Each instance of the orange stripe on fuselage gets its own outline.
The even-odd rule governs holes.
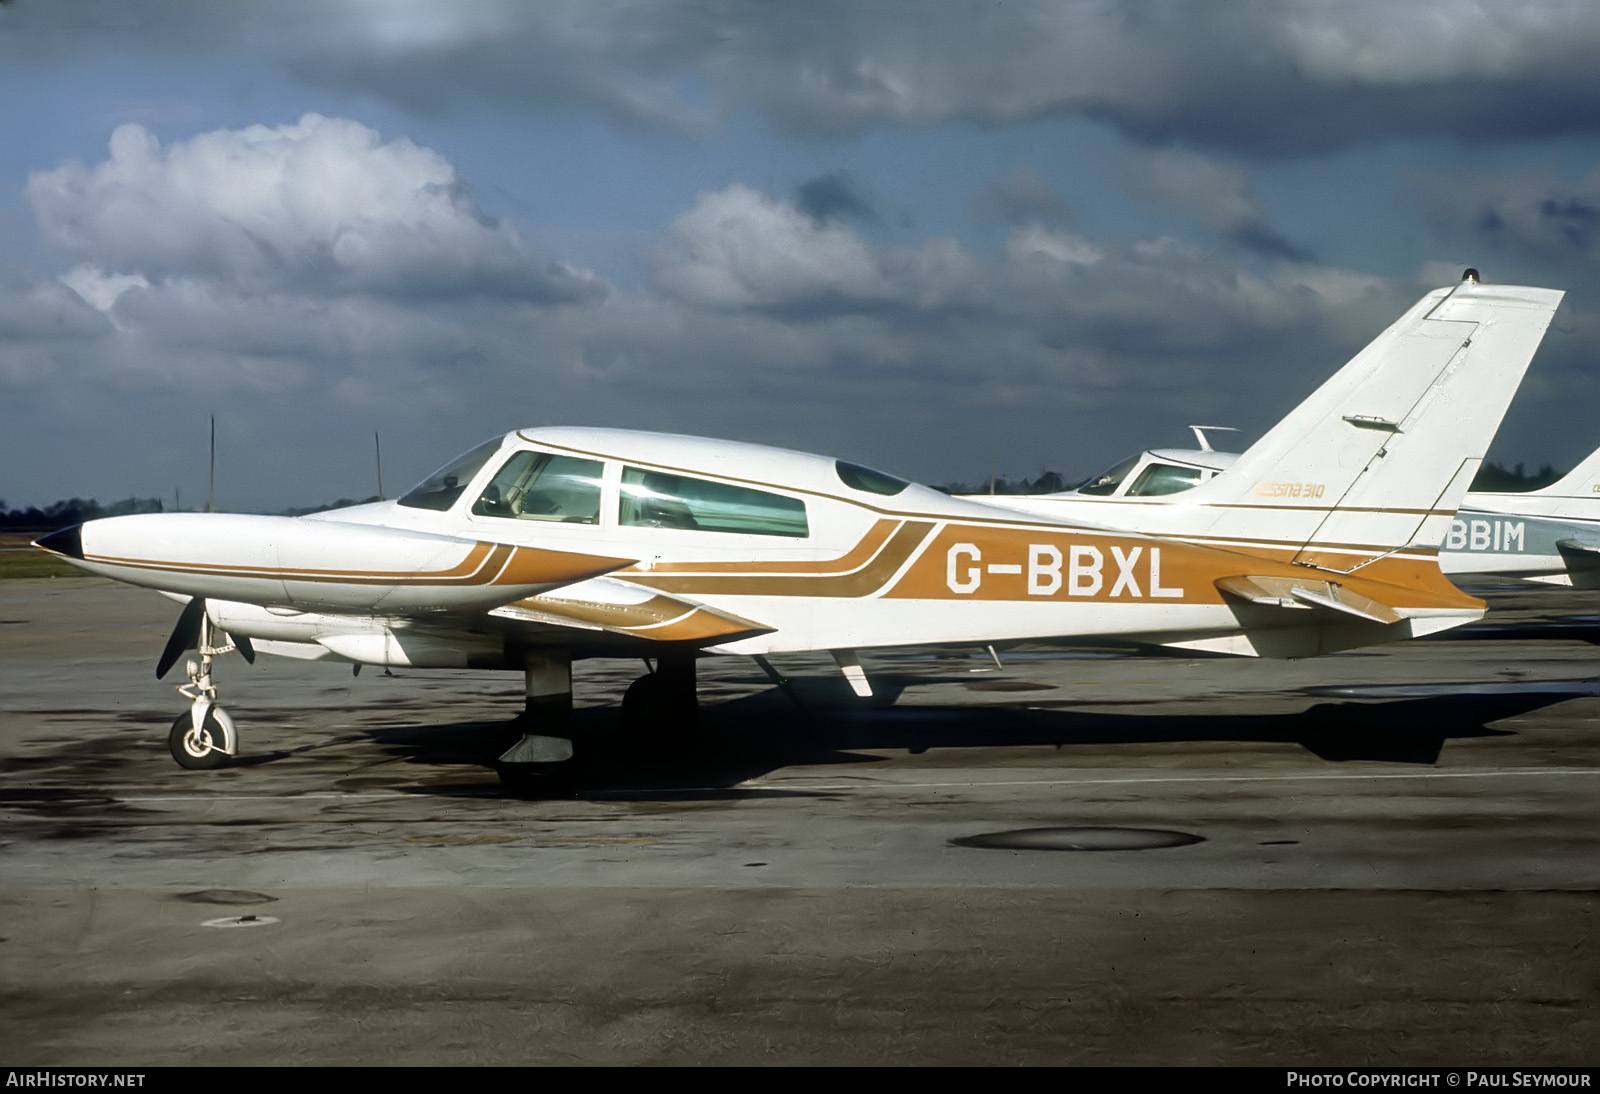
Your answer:
[[[882,588],[926,540],[934,522],[903,522],[877,551],[850,572],[835,572],[864,551],[860,544],[843,558],[827,563],[790,563],[786,573],[766,573],[754,568],[764,563],[719,563],[722,574],[692,574],[652,571],[626,571],[617,576],[667,593],[745,595],[804,596],[848,598],[868,596]],[[796,573],[792,570],[815,566],[824,570],[816,574]],[[882,522],[868,533],[868,538],[876,538]]]

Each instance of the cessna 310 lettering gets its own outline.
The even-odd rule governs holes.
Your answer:
[[[683,723],[695,707],[695,658],[722,654],[765,655],[828,649],[858,694],[871,694],[857,649],[1071,637],[1293,658],[1426,634],[1479,618],[1484,607],[1441,576],[1433,547],[1442,537],[1563,294],[1545,289],[1481,286],[1474,281],[1430,293],[1224,472],[1138,532],[1083,525],[957,498],[842,460],[754,445],[611,429],[545,428],[513,432],[470,451],[400,498],[297,518],[208,513],[139,515],[96,520],[43,537],[37,544],[88,571],[188,600],[157,669],[163,675],[187,648],[199,648],[182,691],[192,702],[168,735],[174,758],[187,768],[215,767],[238,749],[234,724],[218,704],[211,661],[231,649],[377,665],[521,669],[527,686],[522,738],[500,760],[510,782],[572,758],[571,662],[602,655],[653,659],[654,669],[630,687],[623,706],[667,725]],[[1279,483],[1315,483],[1315,491],[1261,490]]]

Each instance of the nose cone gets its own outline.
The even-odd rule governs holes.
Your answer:
[[[83,560],[83,554],[80,524],[50,534],[35,541],[32,545],[71,559]]]

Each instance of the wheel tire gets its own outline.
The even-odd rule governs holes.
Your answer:
[[[173,722],[168,738],[169,750],[179,766],[192,770],[209,770],[222,766],[229,758],[219,745],[223,738],[223,733],[213,711],[208,709],[202,724],[200,734],[201,740],[194,740],[191,715],[186,711]]]
[[[631,719],[643,719],[657,716],[664,703],[664,690],[660,685],[659,678],[652,672],[634,680],[627,688],[621,701],[621,709]]]

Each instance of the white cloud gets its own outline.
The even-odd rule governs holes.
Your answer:
[[[491,295],[547,303],[589,300],[606,290],[597,277],[536,255],[511,223],[484,218],[454,167],[438,154],[404,139],[385,143],[375,131],[353,121],[309,114],[293,125],[213,131],[164,147],[140,125],[123,125],[112,134],[108,159],[92,166],[74,162],[29,176],[25,194],[48,245],[87,264],[132,276],[213,278],[249,291],[365,292],[405,296]]]
[[[150,281],[141,274],[109,274],[99,268],[88,266],[77,266],[61,277],[61,282],[78,294],[89,305],[102,313],[110,311],[122,294],[132,288],[150,288]]]
[[[948,305],[969,294],[971,262],[955,242],[931,239],[918,249],[874,249],[838,221],[815,219],[795,206],[737,183],[720,191],[701,193],[692,209],[673,221],[668,242],[654,255],[657,285],[672,297],[700,306],[729,309],[750,308],[829,312],[891,305],[925,308]]]
[[[1012,231],[1006,240],[1006,254],[1012,263],[1027,263],[1041,260],[1071,266],[1095,265],[1105,258],[1104,252],[1089,240],[1074,234],[1050,230],[1038,225],[1028,225]]]

